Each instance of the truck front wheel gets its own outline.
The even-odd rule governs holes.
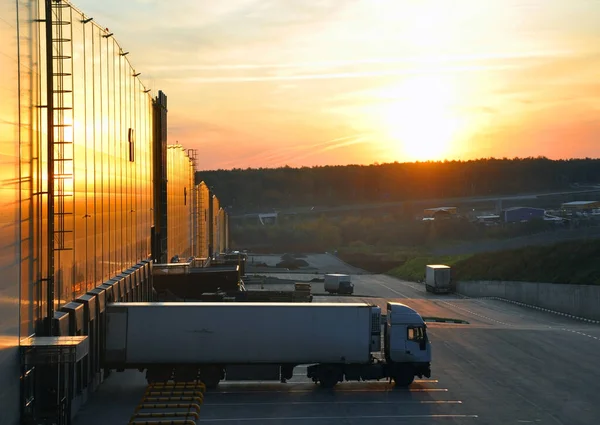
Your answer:
[[[396,365],[393,372],[392,377],[397,387],[407,387],[412,384],[415,379],[415,372],[412,366],[408,365]]]
[[[395,371],[393,378],[394,382],[397,387],[404,387],[408,386],[412,384],[414,380],[414,371],[410,368],[400,368]]]

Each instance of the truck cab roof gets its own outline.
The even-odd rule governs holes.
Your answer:
[[[420,325],[425,324],[420,314],[412,308],[404,304],[395,302],[387,302],[387,314],[388,320],[392,324],[413,324]]]

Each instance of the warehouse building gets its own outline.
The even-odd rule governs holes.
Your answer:
[[[445,219],[455,217],[457,216],[458,211],[457,207],[437,207],[435,208],[431,208],[425,209],[423,214],[424,218],[433,219]]]
[[[209,235],[196,240],[194,217],[195,194],[204,190],[193,184],[193,159],[180,147],[167,147],[166,96],[161,91],[153,99],[113,34],[65,1],[32,0],[23,2],[0,0],[0,60],[2,101],[0,105],[0,158],[2,207],[0,217],[0,365],[0,425],[12,425],[36,418],[42,407],[56,417],[73,415],[108,374],[100,368],[101,312],[107,302],[151,300],[151,269],[153,261],[166,262],[168,255],[196,255]],[[226,234],[226,216],[218,221],[220,232]],[[58,352],[74,354],[57,364]],[[218,214],[220,210],[218,200],[213,194]],[[221,237],[219,245],[228,245]]]
[[[113,36],[76,9],[62,2],[0,0],[1,78],[0,165],[2,172],[1,261],[0,354],[0,424],[17,424],[20,418],[34,415],[38,406],[54,401],[46,398],[55,382],[66,379],[54,394],[58,400],[67,397],[73,411],[102,379],[97,354],[97,333],[84,342],[74,340],[74,350],[88,349],[86,360],[62,367],[78,376],[75,382],[58,373],[56,364],[36,364],[36,348],[41,336],[93,333],[89,328],[90,321],[80,322],[80,310],[99,298],[146,299],[150,268],[152,213],[152,99]],[[102,290],[97,294],[87,295],[112,279],[115,290]],[[27,361],[20,365],[19,346],[28,354]],[[46,394],[37,393],[40,385],[49,387]]]
[[[211,198],[212,202],[211,207],[212,214],[211,218],[212,226],[211,243],[213,254],[217,254],[221,252],[220,245],[221,238],[220,237],[220,224],[221,220],[220,213],[221,209],[219,200],[214,194]]]
[[[187,259],[193,255],[193,232],[194,228],[193,219],[194,198],[195,194],[194,187],[194,162],[182,145],[168,145],[167,150],[167,231],[169,237],[167,243],[167,256],[172,263],[174,258]]]
[[[545,214],[545,210],[543,209],[527,207],[511,207],[503,210],[501,215],[502,219],[505,223],[528,221],[535,219],[543,219]]]
[[[208,250],[210,233],[209,230],[209,213],[210,201],[209,203],[210,192],[208,187],[205,182],[202,181],[196,185],[196,201],[195,206],[196,210],[195,214],[197,218],[194,221],[196,227],[195,231],[197,244],[194,250],[194,256],[201,258],[208,258],[209,254]]]

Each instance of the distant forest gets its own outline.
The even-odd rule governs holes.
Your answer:
[[[406,217],[401,213],[395,215],[385,215],[378,219],[358,217],[330,218],[324,216],[309,220],[282,220],[276,225],[265,226],[232,222],[230,226],[230,243],[233,249],[247,249],[264,252],[318,252],[346,248],[360,252],[372,250],[385,252],[387,248],[396,246],[430,248],[442,246],[447,243],[487,240],[498,240],[552,231],[563,227],[555,223],[538,220],[525,223],[515,223],[511,226],[488,227],[482,224],[472,222],[465,218],[460,219],[425,222]],[[594,223],[585,223],[582,225],[593,225]]]
[[[377,164],[365,166],[355,165],[293,168],[289,167],[203,171],[198,172],[197,180],[206,182],[218,195],[222,205],[229,208],[235,213],[264,211],[273,208],[283,208],[303,206],[333,206],[350,204],[379,203],[423,199],[499,195],[569,189],[575,184],[584,185],[600,182],[600,159],[551,160],[541,157],[517,159],[484,159],[468,161],[455,161]]]

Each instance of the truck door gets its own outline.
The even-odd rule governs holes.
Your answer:
[[[339,293],[348,294],[352,294],[353,292],[353,284],[350,282],[352,281],[340,279],[339,283],[338,284],[338,291]]]
[[[386,327],[386,350],[390,360],[398,363],[411,361],[406,352],[406,337],[407,327],[402,325],[394,325],[390,326],[389,323]]]

